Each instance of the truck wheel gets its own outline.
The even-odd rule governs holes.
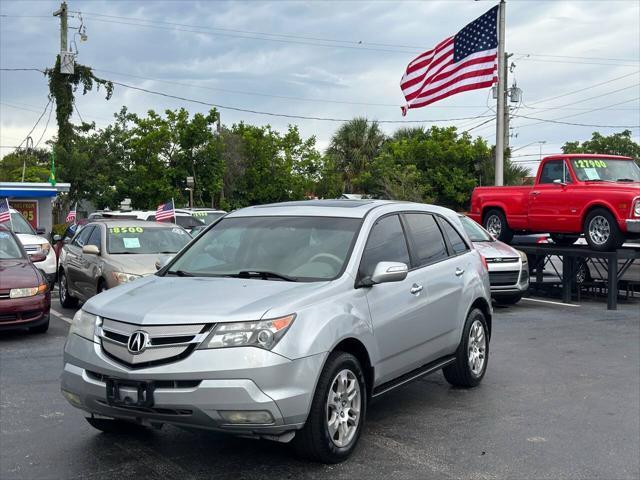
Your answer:
[[[78,303],[78,299],[71,296],[68,290],[68,287],[66,275],[64,271],[61,271],[59,277],[59,298],[61,305],[65,308],[73,308],[77,307]]]
[[[611,213],[607,210],[603,208],[598,208],[593,210],[586,216],[584,224],[584,232],[586,240],[591,248],[598,251],[610,251],[618,248],[624,243],[624,237],[618,226],[617,222]]]
[[[487,212],[484,218],[483,224],[484,228],[500,241],[508,243],[513,239],[514,233],[509,227],[504,213],[498,209],[492,209]]]
[[[451,385],[465,387],[475,387],[480,383],[486,371],[489,354],[489,339],[487,335],[488,330],[486,320],[482,311],[476,308],[471,311],[468,316],[463,331],[463,335],[460,344],[456,353],[456,359],[454,363],[444,368],[443,371],[445,378]]]
[[[578,240],[579,236],[575,235],[554,234],[550,234],[551,238],[556,245],[561,246],[570,246],[574,244]]]
[[[336,463],[346,460],[354,451],[364,424],[367,404],[367,393],[365,379],[359,362],[356,357],[348,353],[337,351],[330,355],[319,379],[306,424],[295,436],[294,445],[299,454],[311,460],[326,463]]]

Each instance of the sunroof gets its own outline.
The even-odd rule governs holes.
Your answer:
[[[307,200],[305,201],[298,201],[288,202],[258,206],[257,208],[289,207],[296,207],[300,206],[317,207],[347,208],[355,208],[372,203],[372,200]]]

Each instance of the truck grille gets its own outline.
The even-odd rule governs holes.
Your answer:
[[[202,342],[213,325],[203,324],[165,325],[137,325],[110,319],[102,319],[102,324],[98,331],[98,335],[101,340],[102,349],[107,356],[131,368],[141,368],[171,362],[187,356]],[[143,332],[147,338],[140,352],[133,352],[128,347],[129,340],[134,332]]]
[[[502,271],[500,272],[489,272],[489,277],[491,286],[504,286],[513,285],[517,283],[519,276],[519,271]]]

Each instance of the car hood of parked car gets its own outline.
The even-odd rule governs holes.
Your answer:
[[[44,238],[36,235],[23,233],[18,233],[17,236],[23,245],[41,245],[47,243],[47,240]]]
[[[40,276],[31,262],[27,259],[2,259],[0,262],[0,290],[16,288],[25,288],[38,286],[42,281]]]
[[[175,256],[175,252],[171,254],[109,254],[107,262],[112,270],[131,274],[142,275],[149,275],[157,271],[156,262],[163,257],[170,257]]]
[[[493,258],[506,258],[504,257],[514,258],[520,256],[517,250],[502,242],[498,241],[492,241],[488,242],[474,242],[473,245],[480,253],[484,257],[488,259]]]
[[[188,324],[258,320],[262,318],[269,318],[268,311],[276,307],[280,310],[288,305],[298,305],[306,303],[304,298],[320,292],[329,282],[308,282],[302,283],[271,280],[227,278],[221,277],[159,277],[154,275],[134,282],[116,287],[91,298],[82,308],[87,311],[103,317],[141,325],[160,324]]]

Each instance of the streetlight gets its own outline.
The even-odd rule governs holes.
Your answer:
[[[535,144],[539,144],[541,149],[541,146],[542,144],[546,144],[546,141],[544,140],[540,141],[535,141],[520,147],[511,150],[511,153],[522,149]]]
[[[193,192],[195,183],[194,181],[194,177],[190,176],[189,175],[186,179],[187,188],[184,189],[188,191],[189,191],[189,208],[193,208]]]

